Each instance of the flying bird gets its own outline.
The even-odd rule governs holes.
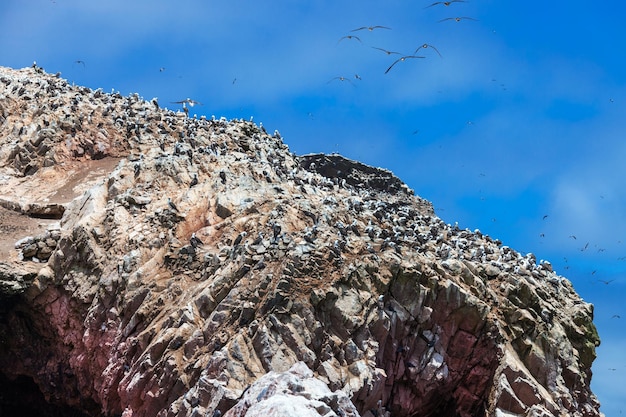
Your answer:
[[[385,49],[377,47],[374,47],[372,46],[373,49],[376,49],[381,51],[387,54],[388,55],[396,54],[398,55],[402,55],[401,53],[392,51],[389,51]]]
[[[85,62],[81,60],[75,60],[74,63],[77,64],[82,64],[84,68],[85,66]]]
[[[548,218],[550,216],[548,215],[544,215],[542,218],[542,220],[544,220]]]
[[[335,80],[343,81],[347,81],[348,82],[354,86],[354,85],[350,79],[342,76],[337,76],[339,77],[335,77],[328,81],[327,83],[329,83]]]
[[[469,17],[448,17],[450,18],[445,18],[438,21],[439,22],[441,22],[449,20],[453,20],[457,22],[459,22],[462,20],[467,20],[478,21],[478,19],[476,19]]]
[[[350,39],[355,39],[362,43],[361,39],[359,37],[352,35],[348,35],[341,37],[338,42],[338,43],[342,41],[343,39],[347,39],[352,40]]]
[[[399,62],[403,62],[407,59],[420,58],[426,58],[423,56],[407,55],[409,56],[404,56],[400,58],[390,65],[385,72],[386,75],[389,72],[393,66]]]
[[[418,52],[421,49],[432,48],[442,59],[442,56],[438,50],[438,49],[431,45],[426,43],[424,43],[424,44],[420,46],[415,50],[414,54]]]
[[[615,280],[611,279],[612,280],[605,280],[599,279],[596,281],[604,283],[606,285],[607,285]]]
[[[451,5],[452,3],[461,2],[467,2],[464,0],[452,0],[450,1],[439,1],[435,2],[430,5],[425,7],[426,8],[433,7],[433,6],[441,4],[447,7]]]
[[[192,107],[196,105],[202,105],[202,103],[196,101],[189,98],[187,98],[187,99],[179,101],[171,102],[174,104],[182,104],[184,108],[187,104],[191,107]]]
[[[384,26],[377,25],[375,26],[366,26],[355,29],[350,32],[354,32],[367,29],[368,31],[372,31],[379,28],[382,29],[386,29],[390,30],[391,28]]]

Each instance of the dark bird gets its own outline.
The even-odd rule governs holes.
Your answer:
[[[85,62],[81,60],[75,60],[74,63],[77,64],[82,64],[84,68],[85,66]]]
[[[589,242],[587,242],[584,247],[579,250],[584,251],[588,248],[589,245]]]
[[[448,17],[450,18],[445,18],[438,21],[439,22],[441,22],[449,20],[453,20],[457,22],[459,22],[462,20],[467,20],[478,21],[478,19],[476,19],[469,17]]]
[[[577,239],[575,235],[570,235],[569,237],[574,239],[575,241]]]
[[[233,247],[237,247],[241,242],[243,238],[247,235],[247,232],[244,231],[239,234],[238,235],[235,239],[233,243]]]
[[[194,176],[190,184],[189,188],[191,188],[196,185],[198,184],[198,179],[197,174],[194,174]]]
[[[404,56],[400,58],[390,65],[385,72],[386,75],[389,72],[393,66],[399,62],[403,62],[407,59],[420,58],[426,58],[423,56],[407,55],[409,56]]]
[[[616,314],[611,317],[613,320],[613,318],[617,318],[620,319],[621,317],[622,316]]]
[[[350,79],[342,76],[337,76],[339,77],[335,77],[328,81],[327,83],[329,83],[335,80],[344,81],[346,81],[353,85],[354,85]]]
[[[544,215],[542,218],[542,220],[544,220],[548,218],[549,216],[548,215]]]
[[[190,243],[191,245],[194,249],[201,245],[204,245],[204,243],[197,237],[195,233],[192,233],[190,240]]]
[[[343,39],[347,39],[352,40],[350,39],[355,39],[362,43],[362,42],[359,37],[352,35],[346,35],[339,39],[338,43],[342,41]]]
[[[425,7],[426,8],[432,7],[440,4],[447,7],[451,5],[452,3],[461,2],[467,2],[464,0],[452,0],[448,1],[441,1],[435,2],[430,5]]]
[[[164,72],[165,71],[165,67],[160,67],[159,70],[159,72]]]
[[[438,49],[431,45],[426,43],[424,43],[424,44],[420,46],[415,50],[414,54],[415,54],[421,49],[432,48],[442,59],[442,56],[438,50]]]
[[[178,209],[171,199],[171,198],[168,197],[168,206],[173,210],[177,212],[179,211]]]
[[[360,80],[362,80],[361,76],[358,74],[356,74],[354,75],[355,79]]]
[[[140,171],[141,167],[139,163],[135,163],[137,164],[134,164],[134,177],[137,178],[140,173]]]
[[[219,175],[221,179],[223,185],[224,184],[226,183],[226,175],[224,171],[220,171]]]
[[[272,227],[273,235],[274,239],[277,239],[281,232],[282,228],[279,224],[274,224]]]
[[[389,51],[385,49],[377,47],[374,47],[372,46],[373,49],[376,49],[381,51],[387,54],[388,55],[396,54],[398,55],[402,55],[401,53],[392,51]]]
[[[350,31],[353,32],[354,32],[367,29],[368,31],[372,31],[375,29],[386,29],[390,30],[391,28],[383,26],[377,25],[375,26],[364,26]]]
[[[599,279],[596,281],[604,283],[606,285],[607,285],[615,280],[611,279],[613,280],[605,280]]]

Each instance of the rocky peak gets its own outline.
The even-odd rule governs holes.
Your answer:
[[[482,233],[451,226],[435,216],[431,205],[389,172],[335,155],[293,155],[280,137],[249,121],[197,118],[160,108],[157,101],[68,85],[66,81],[37,67],[16,70],[0,68],[0,216],[5,233],[0,244],[0,289],[4,297],[0,313],[0,411],[13,412],[30,404],[41,415],[58,415],[53,407],[93,416],[315,415],[334,416],[467,416],[488,415],[597,416],[599,405],[589,387],[592,363],[599,340],[592,322],[593,310],[548,263],[538,263],[532,254],[523,255]],[[14,380],[29,388],[7,399]],[[42,396],[41,404],[28,399]]]

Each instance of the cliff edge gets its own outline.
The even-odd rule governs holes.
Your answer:
[[[599,416],[599,404],[590,389],[591,367],[599,341],[593,322],[593,307],[578,296],[569,281],[530,254],[522,254],[486,235],[446,224],[434,214],[431,204],[418,196],[390,172],[335,155],[293,155],[277,132],[270,135],[262,127],[243,120],[192,118],[159,107],[158,101],[75,87],[35,66],[19,70],[0,68],[0,298],[0,414],[114,416],[443,416]]]

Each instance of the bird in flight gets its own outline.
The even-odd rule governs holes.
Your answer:
[[[433,6],[441,4],[447,7],[451,5],[452,3],[461,2],[467,2],[464,0],[452,0],[450,1],[439,1],[435,2],[430,5],[425,7],[426,8],[433,7]]]
[[[74,63],[77,64],[82,64],[84,68],[85,66],[85,62],[81,60],[75,60]]]
[[[426,43],[424,43],[424,44],[420,46],[415,50],[414,54],[418,52],[421,49],[432,48],[441,58],[442,56],[438,50],[438,49],[431,45]]]
[[[342,41],[343,39],[347,39],[352,40],[350,39],[355,39],[362,43],[361,39],[359,37],[352,35],[348,35],[341,37],[338,42],[338,43]]]
[[[426,58],[423,56],[407,55],[409,56],[404,56],[398,59],[389,66],[385,72],[386,75],[389,72],[393,66],[399,62],[403,62],[407,59],[420,58]]]
[[[462,20],[471,20],[476,21],[478,20],[470,17],[448,17],[450,18],[445,18],[438,21],[439,22],[441,22],[449,20],[453,20],[457,22],[459,22]]]
[[[542,220],[548,219],[547,218],[550,216],[546,214],[546,216],[545,214],[542,218]]]
[[[386,29],[390,30],[391,28],[384,26],[376,25],[378,26],[364,26],[350,31],[353,32],[354,32],[367,29],[368,31],[372,31],[375,29]]]
[[[348,82],[354,86],[354,85],[350,79],[342,76],[337,76],[339,77],[335,77],[328,81],[327,83],[329,83],[335,80],[343,81],[347,81]]]
[[[612,280],[605,280],[599,279],[596,281],[604,283],[606,285],[607,285],[615,280],[611,279]]]
[[[396,54],[398,55],[402,55],[401,53],[392,51],[389,51],[385,49],[377,47],[374,47],[372,46],[373,49],[376,49],[381,51],[387,54],[388,55]]]
[[[188,105],[191,107],[195,106],[196,105],[202,105],[202,103],[196,101],[189,98],[180,101],[172,102],[174,104],[182,104],[185,108],[187,104]]]

